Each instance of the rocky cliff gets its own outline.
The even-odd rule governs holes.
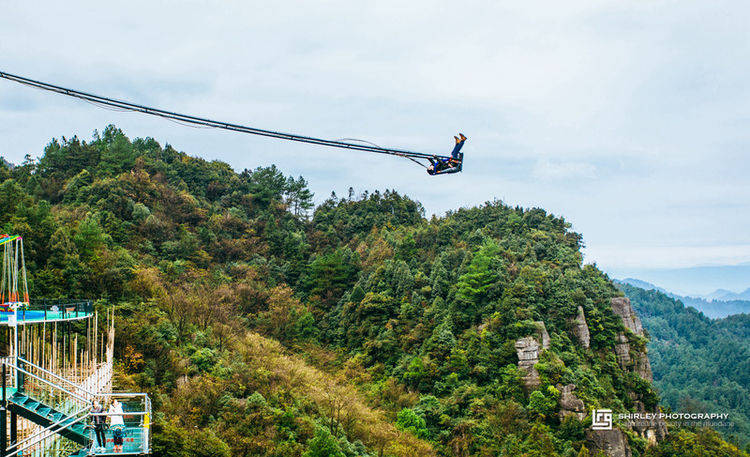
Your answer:
[[[617,343],[615,347],[616,356],[621,368],[633,371],[648,381],[653,381],[653,376],[650,364],[645,347],[639,350],[634,350],[631,346],[632,341],[624,332],[620,332],[617,336]],[[634,335],[641,338],[646,338],[640,319],[635,313],[628,298],[622,297],[616,297],[611,299],[612,311],[621,318],[625,328]]]
[[[576,317],[570,321],[572,325],[574,334],[583,348],[590,349],[590,333],[584,313],[583,306],[577,306],[578,313]]]
[[[538,362],[541,351],[549,348],[550,340],[545,324],[541,321],[535,322],[537,329],[536,335],[522,338],[516,341],[515,346],[518,358],[518,366],[524,374],[523,381],[528,390],[533,390],[539,387],[540,383],[539,374],[535,366]]]
[[[646,338],[641,322],[631,306],[630,300],[624,297],[615,297],[610,300],[612,311],[620,317],[625,330],[618,333],[615,346],[615,353],[618,363],[623,370],[631,371],[651,383],[653,377],[646,349],[642,340]],[[586,436],[592,450],[604,452],[607,456],[620,457],[629,457],[631,453],[627,440],[621,430],[615,428],[611,430],[588,430]],[[666,425],[662,419],[637,420],[630,424],[620,424],[631,428],[652,445],[665,438],[667,434]],[[641,413],[650,412],[658,412],[658,407],[649,411],[640,397],[634,393],[629,393],[637,412]],[[579,315],[574,321],[574,332],[577,336],[584,333],[580,325],[583,310],[579,310]],[[583,338],[579,337],[583,344]]]
[[[585,434],[588,443],[592,454],[600,452],[604,453],[607,457],[631,457],[632,454],[625,435],[620,429],[614,428],[611,430],[587,430]]]
[[[631,372],[650,382],[653,378],[647,352],[643,343],[646,337],[640,319],[635,313],[628,299],[623,297],[615,297],[610,300],[612,312],[622,320],[622,330],[617,333],[614,349],[619,366],[624,370]],[[516,340],[515,347],[518,358],[518,367],[524,373],[523,380],[525,388],[529,391],[539,388],[541,383],[539,371],[536,366],[539,362],[541,354],[550,347],[550,337],[543,322],[537,320],[534,334]],[[616,426],[611,430],[588,430],[585,436],[592,451],[601,452],[608,456],[619,457],[631,457],[631,452],[626,435]],[[559,408],[558,415],[561,420],[570,415],[582,421],[589,412],[584,402],[575,395],[576,385],[559,383],[555,386],[560,393],[558,404]],[[659,419],[649,419],[619,426],[632,429],[652,445],[666,437],[667,432],[665,423]],[[587,350],[591,349],[591,336],[583,307],[578,305],[576,317],[568,319],[569,328],[580,346]],[[629,395],[636,412],[658,412],[658,408],[649,411],[640,395],[631,392]]]

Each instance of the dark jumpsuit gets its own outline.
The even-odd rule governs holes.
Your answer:
[[[449,159],[441,159],[437,157],[428,159],[433,167],[432,171],[428,170],[428,174],[433,175],[443,173],[453,173],[458,171],[457,167],[451,163]],[[451,153],[451,159],[459,162],[460,158],[459,153],[464,144],[465,140],[463,140],[456,143]]]
[[[96,415],[93,418],[94,425],[97,442],[100,447],[105,447],[106,445],[105,426],[106,416]],[[105,412],[101,406],[97,408],[95,406],[92,410],[92,413],[101,413]]]

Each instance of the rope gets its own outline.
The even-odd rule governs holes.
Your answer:
[[[352,138],[343,138],[336,141],[354,141],[366,143],[371,145],[375,147],[381,148],[382,147],[378,145],[369,141],[360,139]],[[411,157],[400,154],[395,154],[395,155],[406,158],[421,166],[425,168],[427,168],[427,166]]]
[[[0,71],[0,77],[21,84],[42,90],[53,92],[89,102],[123,110],[143,113],[164,118],[170,120],[190,124],[194,126],[202,126],[222,129],[244,133],[318,145],[405,157],[423,166],[425,166],[413,159],[428,159],[432,157],[437,157],[447,159],[449,156],[436,156],[432,154],[382,147],[372,144],[368,146],[344,141],[323,139],[295,134],[262,129],[183,114],[109,98],[67,88],[7,73]]]

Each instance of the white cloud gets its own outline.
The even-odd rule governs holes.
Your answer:
[[[562,180],[577,179],[595,179],[597,172],[596,167],[591,164],[583,162],[565,162],[543,159],[537,161],[532,172],[533,177],[540,179]]]

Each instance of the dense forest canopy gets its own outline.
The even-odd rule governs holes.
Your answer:
[[[746,446],[750,441],[750,314],[740,314],[712,320],[693,308],[685,306],[682,302],[655,290],[646,290],[621,283],[621,288],[630,299],[642,318],[644,327],[650,332],[649,354],[654,374],[654,381],[660,392],[663,403],[676,411],[694,412],[709,411],[719,411],[729,413],[735,426],[720,429],[732,440]]]
[[[148,138],[131,140],[111,125],[88,142],[76,138],[51,141],[38,161],[29,159],[14,168],[0,162],[0,230],[24,235],[34,296],[98,298],[101,306],[116,306],[120,383],[125,387],[143,389],[153,395],[155,411],[154,446],[156,456],[306,456],[443,455],[566,456],[589,455],[584,432],[592,419],[559,418],[560,385],[574,384],[587,409],[605,406],[621,412],[634,409],[636,400],[653,409],[660,400],[650,383],[619,366],[614,354],[617,334],[627,331],[609,303],[620,292],[598,268],[582,264],[582,238],[562,219],[539,209],[511,207],[497,201],[427,219],[420,204],[392,190],[329,198],[315,208],[305,179],[286,176],[273,166],[235,172],[225,163],[192,157]],[[745,455],[710,431],[682,429],[652,448],[632,431],[626,435],[633,455],[698,456],[697,447],[713,455]],[[537,333],[542,322],[549,334],[549,349],[541,352],[538,387],[527,390],[519,367],[515,341]],[[590,348],[579,345],[569,325],[581,307],[591,330]],[[645,344],[631,335],[635,346]]]

